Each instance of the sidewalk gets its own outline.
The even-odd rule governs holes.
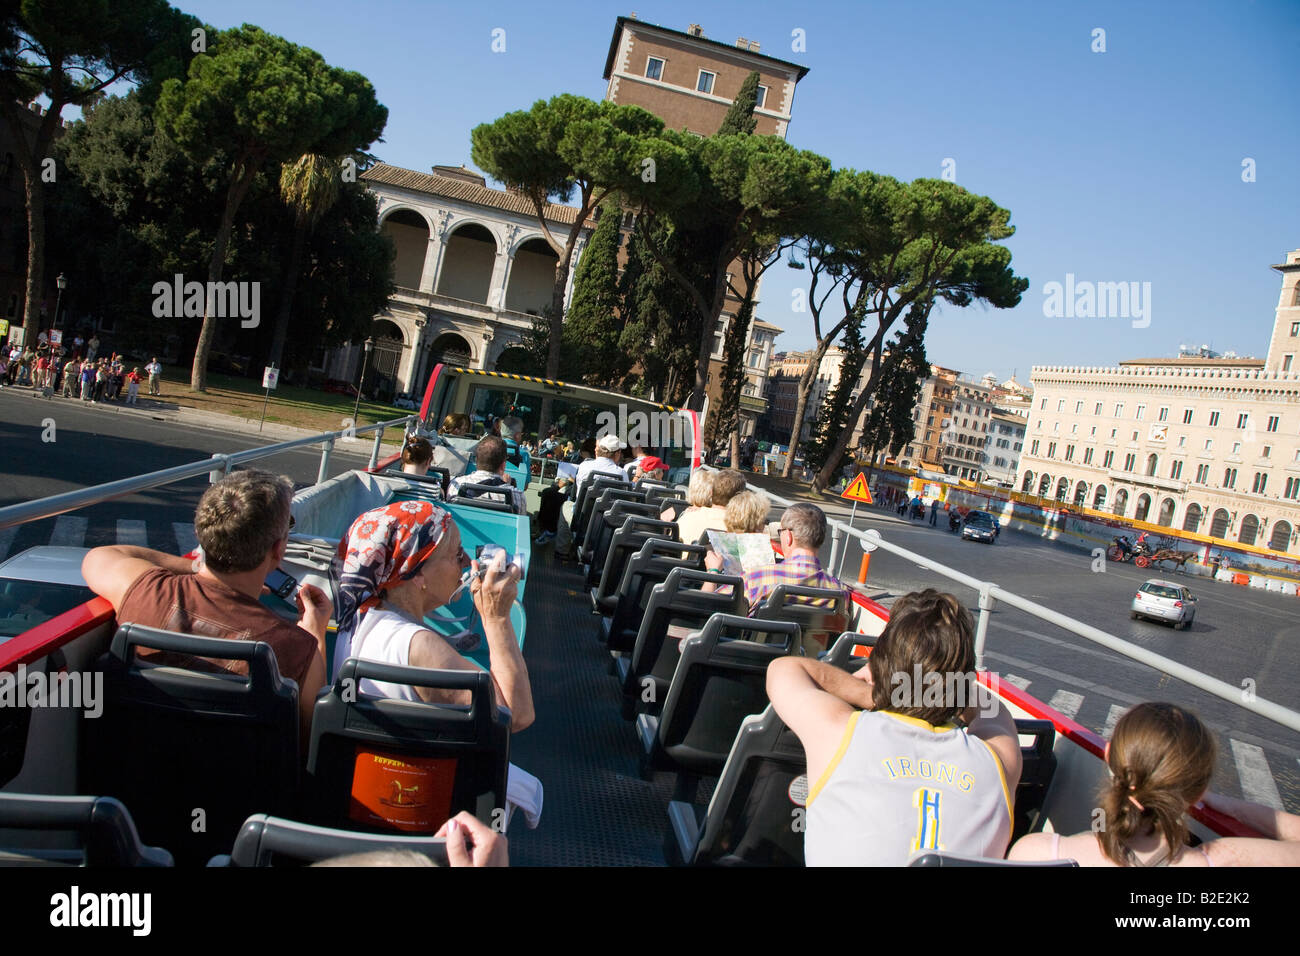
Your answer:
[[[221,412],[212,412],[168,402],[163,398],[154,398],[142,393],[138,396],[138,407],[127,406],[125,402],[102,400],[96,403],[85,402],[80,399],[64,398],[57,392],[46,398],[42,391],[28,386],[6,386],[14,393],[26,391],[32,399],[50,402],[52,407],[67,406],[109,414],[146,417],[155,420],[212,429],[228,433],[260,436],[268,444],[308,437],[325,431],[296,427],[268,421],[260,429],[258,420]],[[373,431],[356,436],[355,442],[339,441],[337,447],[368,454],[373,444]],[[401,451],[400,433],[392,429],[386,429],[380,457]]]

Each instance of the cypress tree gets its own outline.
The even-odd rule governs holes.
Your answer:
[[[731,105],[716,135],[745,135],[752,134],[756,127],[756,119],[753,114],[757,104],[757,94],[760,77],[759,72],[753,71],[746,78]]]
[[[616,385],[630,368],[631,362],[619,346],[622,323],[616,315],[620,305],[618,259],[620,210],[617,203],[609,202],[602,207],[597,226],[588,243],[577,270],[573,292],[564,327],[560,377],[602,387]]]

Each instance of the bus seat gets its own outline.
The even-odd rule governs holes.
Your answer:
[[[657,503],[661,514],[665,511],[671,511],[673,521],[678,520],[686,509],[690,506],[687,499],[678,497],[666,497],[658,499]]]
[[[834,639],[846,629],[849,619],[848,597],[844,592],[839,590],[791,585],[778,585],[752,616],[757,619],[793,621],[800,624],[802,636],[802,652],[807,656],[815,658],[826,651]],[[822,603],[813,605],[814,600]]]
[[[533,543],[528,516],[515,514],[505,504],[500,508],[487,506],[498,503],[483,502],[479,499],[466,500],[454,499],[443,507],[453,515],[461,535],[463,549],[473,559],[484,544],[496,544],[504,547],[512,556],[517,555],[522,559],[524,575],[518,583],[518,599],[522,602],[524,598]]]
[[[859,647],[873,648],[878,639],[877,635],[868,635],[845,630],[833,644],[825,659],[827,663],[853,673],[866,662],[867,656],[854,657],[854,650]]]
[[[1057,766],[1057,760],[1054,750],[1056,731],[1051,721],[1043,719],[1015,719],[1017,734],[1034,738],[1028,745],[1022,743],[1022,772],[1014,797],[1014,808],[1012,842],[1029,832],[1041,829],[1043,805]]]
[[[505,811],[510,735],[510,713],[497,706],[491,675],[485,671],[450,671],[398,666],[348,658],[331,688],[316,701],[307,769],[314,824],[350,830],[433,834],[454,813],[467,810],[489,825],[495,822],[494,810]],[[361,695],[356,690],[363,679],[471,692],[469,708]]]
[[[273,649],[268,644],[179,634],[133,624],[122,624],[97,666],[104,675],[104,711],[98,719],[85,721],[82,761],[88,791],[118,798],[135,811],[144,841],[168,848],[179,863],[203,863],[214,853],[229,846],[244,819],[253,812],[295,813],[300,790],[299,689],[296,683],[280,676]],[[246,662],[249,676],[176,666],[170,654]],[[158,649],[169,654],[155,663],[136,657],[138,648]],[[204,828],[195,833],[196,812],[202,810]]]
[[[594,587],[598,584],[609,554],[614,532],[635,516],[654,522],[656,527],[663,527],[667,524],[659,521],[656,506],[642,502],[615,501],[609,510],[593,516],[593,525],[600,524],[588,538],[591,548],[589,560],[585,567],[586,575],[585,582],[587,587]]]
[[[1005,859],[962,856],[941,851],[919,850],[912,854],[906,866],[913,867],[1064,867],[1078,868],[1078,863],[1073,860],[1035,861],[1010,861]]]
[[[436,866],[448,866],[445,838],[424,836],[374,835],[317,826],[256,813],[248,818],[242,826],[229,854],[212,857],[208,865],[222,867],[270,867],[287,863],[309,864],[341,856],[387,850],[406,850],[426,855]]]
[[[638,552],[647,540],[652,538],[665,539],[675,539],[678,532],[675,524],[649,517],[632,514],[612,535],[601,569],[597,585],[590,590],[594,611],[606,617],[613,615],[618,603],[618,586],[622,582],[624,571],[630,558]]]
[[[80,836],[83,848],[70,850],[0,844],[0,865],[83,865],[89,867],[169,867],[173,865],[172,855],[164,849],[142,844],[132,816],[122,803],[110,797],[39,795],[0,793],[0,830],[37,831],[72,831]]]
[[[434,496],[430,500],[445,500],[448,495],[451,474],[448,469],[436,466],[429,466],[427,474],[421,475],[402,472],[400,463],[395,463],[382,472],[386,477],[403,481],[416,486],[421,486]]]
[[[589,478],[578,488],[573,511],[574,520],[571,525],[575,546],[582,544],[584,535],[594,505],[604,491],[610,489],[631,490],[632,486],[630,482],[612,475],[599,473],[593,477]]]
[[[629,558],[618,587],[616,607],[612,616],[600,621],[600,636],[613,654],[625,653],[633,649],[652,586],[664,582],[673,568],[682,567],[703,571],[707,548],[698,545],[680,544],[668,539],[654,537],[646,540],[639,551]]]
[[[584,528],[584,535],[582,544],[578,551],[580,558],[585,562],[589,562],[600,535],[606,526],[605,514],[611,510],[615,504],[622,502],[634,503],[645,506],[643,493],[630,489],[605,489],[595,501],[590,503],[590,512]],[[653,512],[651,508],[645,508],[642,513],[656,517],[658,512]]]
[[[515,510],[509,498],[513,497],[508,490],[500,486],[465,482],[458,485],[457,494],[450,499],[451,503],[471,506],[514,514],[519,514]]]
[[[670,829],[664,850],[670,865],[709,866],[804,866],[804,831],[793,825],[806,799],[806,756],[799,738],[783,723],[770,704],[762,713],[744,717],[701,824],[694,805],[676,800],[669,805]],[[803,776],[803,797],[796,803],[793,784]]]
[[[687,778],[720,775],[744,717],[767,709],[766,670],[771,660],[799,652],[800,626],[794,622],[758,620],[738,615],[714,614],[700,631],[682,642],[681,655],[659,717],[646,713],[638,715],[637,728],[642,742],[644,770],[670,769]]]
[[[623,717],[631,721],[640,709],[658,714],[678,664],[680,636],[702,628],[714,613],[744,614],[747,609],[741,578],[680,567],[672,569],[664,583],[653,587],[631,653],[616,660],[616,670],[623,687]],[[702,591],[702,586],[708,582],[731,587],[731,593]]]

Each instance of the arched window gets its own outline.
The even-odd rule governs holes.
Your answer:
[[[1052,480],[1051,476],[1048,474],[1043,474],[1040,480],[1037,493],[1039,497],[1046,497],[1050,491]]]
[[[1113,512],[1116,516],[1124,516],[1127,507],[1128,493],[1126,489],[1120,489],[1116,494]]]
[[[1203,516],[1203,512],[1199,505],[1194,503],[1188,506],[1184,521],[1183,529],[1194,532],[1198,530]]]
[[[1099,485],[1094,493],[1093,506],[1094,510],[1103,510],[1105,506],[1107,498],[1107,489],[1105,485]]]
[[[1209,535],[1215,538],[1225,538],[1229,529],[1230,521],[1230,514],[1224,509],[1220,508],[1215,511],[1212,520]]]
[[[1134,516],[1134,520],[1139,521],[1146,521],[1150,510],[1151,502],[1151,498],[1147,493],[1142,493],[1137,500]]]
[[[1251,545],[1255,544],[1256,539],[1259,529],[1259,520],[1254,514],[1247,514],[1242,520],[1238,539],[1241,543]]]
[[[1276,551],[1284,552],[1288,549],[1293,528],[1288,522],[1279,520],[1274,524],[1272,533],[1269,543],[1269,548]]]
[[[1032,493],[1034,474],[1032,471],[1027,471],[1024,476],[1022,483],[1022,492],[1027,493]]]
[[[1174,513],[1176,508],[1176,504],[1172,498],[1165,498],[1161,504],[1157,520],[1157,524],[1166,527],[1172,526]]]
[[[1065,501],[1067,497],[1069,488],[1068,479],[1063,477],[1058,481],[1055,497],[1057,501]]]
[[[1076,485],[1074,500],[1075,507],[1084,507],[1086,503],[1087,493],[1087,483],[1081,480]]]
[[[1155,453],[1148,456],[1147,462],[1146,475],[1149,476],[1155,476],[1158,465],[1158,457]]]

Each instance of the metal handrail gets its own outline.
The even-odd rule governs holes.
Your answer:
[[[356,435],[376,431],[369,467],[373,469],[377,462],[383,433],[386,428],[418,422],[418,414],[371,425],[324,433],[228,454],[213,454],[211,458],[133,477],[0,508],[0,529],[11,527],[63,514],[99,503],[208,473],[211,482],[215,483],[235,465],[257,460],[306,445],[322,444],[321,464],[318,471],[317,484],[328,478],[329,459],[336,439],[349,440]]]
[[[827,518],[832,531],[832,550],[828,568],[834,568],[845,536],[857,538],[866,552],[883,549],[975,590],[979,596],[975,643],[977,669],[984,670],[984,654],[990,613],[1000,601],[1102,646],[1291,729],[1300,731],[1300,713],[1247,692],[1240,687],[1201,673],[1183,664],[1130,643],[1099,629],[1017,595],[990,581],[984,581],[943,565],[933,559],[886,541],[877,529],[859,530],[838,520]],[[796,502],[764,490],[769,498],[780,507],[788,507]]]

